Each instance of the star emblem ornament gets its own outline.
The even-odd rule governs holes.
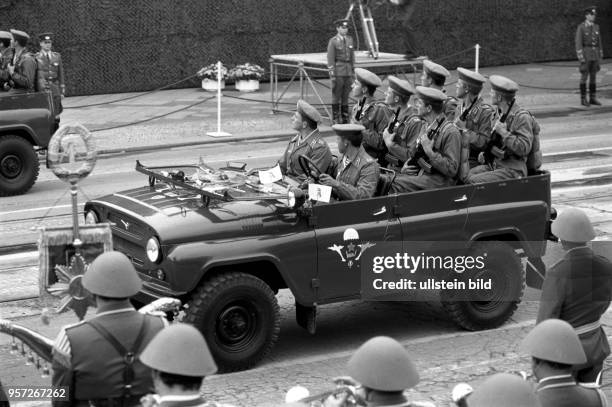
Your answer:
[[[95,306],[93,297],[89,291],[82,286],[82,279],[84,274],[89,266],[81,254],[78,253],[73,255],[68,266],[64,265],[56,265],[54,269],[58,282],[48,287],[46,291],[56,296],[62,297],[59,305],[56,310],[58,314],[66,311],[71,308],[80,320],[83,319],[89,306]]]

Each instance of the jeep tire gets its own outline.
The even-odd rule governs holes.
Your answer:
[[[270,352],[278,337],[280,329],[280,318],[278,302],[271,288],[262,280],[254,276],[239,272],[219,274],[207,280],[198,288],[188,305],[184,321],[195,325],[203,334],[221,373],[247,369],[258,363]]]
[[[511,246],[506,243],[498,241],[481,241],[474,244],[470,251],[470,256],[481,256],[487,253],[484,261],[485,267],[482,271],[465,272],[464,281],[468,278],[486,280],[491,279],[492,285],[491,290],[475,290],[463,294],[455,295],[450,291],[441,291],[441,298],[443,307],[455,323],[467,330],[477,330],[494,328],[500,326],[510,318],[517,308],[522,297],[525,285],[525,274],[519,257]]]
[[[39,173],[39,164],[38,157],[31,144],[26,140],[20,137],[12,135],[0,136],[0,196],[7,196],[24,194],[34,185]]]

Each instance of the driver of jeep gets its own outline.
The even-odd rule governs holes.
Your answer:
[[[332,196],[340,200],[351,200],[368,198],[372,197],[375,193],[380,173],[379,164],[364,149],[362,145],[362,133],[365,127],[359,124],[336,124],[331,127],[337,133],[337,143],[340,157],[336,162],[332,162],[327,174],[321,174],[318,183],[332,187]]]
[[[305,181],[307,176],[300,166],[298,161],[300,154],[308,157],[317,167],[323,171],[327,170],[332,160],[332,154],[328,144],[322,137],[318,129],[318,125],[321,121],[321,116],[318,110],[303,100],[297,101],[297,109],[291,118],[292,128],[298,132],[296,136],[291,139],[283,155],[279,161],[279,165],[284,176],[288,175],[300,181]]]

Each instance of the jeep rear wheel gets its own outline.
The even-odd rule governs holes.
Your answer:
[[[248,369],[263,359],[271,350],[278,337],[280,329],[280,319],[278,302],[271,288],[259,278],[239,271],[216,276],[204,282],[193,296],[183,321],[195,325],[203,334],[220,371],[225,372]]]
[[[506,243],[497,241],[482,241],[474,244],[470,252],[471,256],[485,256],[485,269],[471,272],[465,272],[464,281],[471,280],[491,280],[491,290],[482,289],[470,290],[465,293],[453,295],[452,291],[441,291],[441,298],[443,307],[455,323],[468,330],[477,330],[494,328],[500,326],[510,318],[517,308],[522,297],[525,285],[525,277],[523,268],[519,257],[510,245]]]
[[[37,155],[32,146],[28,141],[20,137],[11,135],[0,137],[0,196],[20,195],[28,191],[34,185],[39,173],[39,163]]]

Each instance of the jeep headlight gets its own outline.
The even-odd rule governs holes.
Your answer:
[[[88,225],[92,224],[96,224],[100,221],[99,220],[98,216],[95,211],[91,210],[90,210],[86,212],[85,217],[85,224],[89,224]]]
[[[158,239],[155,237],[151,237],[147,242],[146,247],[146,251],[147,257],[151,262],[156,263],[160,260],[161,256],[160,245]]]

